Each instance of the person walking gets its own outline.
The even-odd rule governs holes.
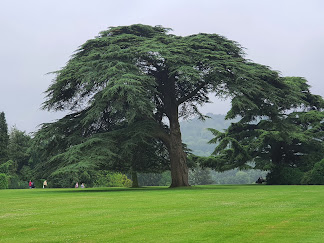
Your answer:
[[[46,179],[43,183],[43,188],[46,188],[47,186],[47,181]]]
[[[29,184],[29,189],[33,188],[32,187],[32,181],[30,179]]]

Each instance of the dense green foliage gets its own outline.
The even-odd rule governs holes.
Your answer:
[[[14,175],[12,174],[16,173],[17,168],[16,163],[11,160],[9,160],[6,162],[1,164],[0,167],[0,173],[3,173],[9,175]]]
[[[132,185],[132,181],[124,174],[118,173],[114,173],[107,171],[100,171],[97,175],[94,184],[95,187],[131,187]]]
[[[294,168],[286,166],[282,167],[274,167],[268,175],[267,173],[267,184],[278,185],[296,185],[301,184],[304,174],[299,168]]]
[[[315,163],[314,167],[304,175],[304,177],[302,181],[303,184],[320,185],[324,185],[324,159],[319,162]]]
[[[8,187],[8,179],[6,174],[2,173],[0,173],[0,189],[7,189]]]
[[[135,189],[118,188],[54,189],[10,190],[0,191],[0,223],[1,227],[0,238],[3,242],[172,242],[303,242],[323,242],[323,225],[324,217],[323,213],[324,187],[320,186],[278,186],[247,185],[243,186],[195,186],[184,189],[169,189],[165,187],[159,187]]]
[[[31,156],[30,153],[29,149],[31,144],[31,137],[24,132],[20,131],[15,127],[13,127],[10,132],[9,136],[8,153],[9,158],[17,164],[17,170],[19,171],[25,166],[29,166],[29,160]]]
[[[4,173],[7,177],[8,185],[9,188],[27,188],[28,184],[27,184],[30,179],[34,179],[36,178],[33,172],[33,165],[30,160],[31,157],[30,152],[31,147],[31,142],[32,138],[24,132],[20,131],[16,127],[11,128],[9,134],[7,126],[5,122],[1,123],[2,125],[4,124],[5,129],[1,129],[6,135],[6,146],[2,146],[1,150],[1,154],[4,155],[0,164],[0,173]],[[4,113],[2,113],[0,117],[4,118]],[[6,121],[3,118],[2,121]]]

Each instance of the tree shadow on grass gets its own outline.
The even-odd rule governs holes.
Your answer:
[[[190,191],[213,190],[229,190],[238,189],[236,188],[240,186],[234,185],[208,185],[204,186],[200,186],[180,187],[174,188],[158,186],[153,186],[134,188],[109,187],[89,188],[51,188],[35,190],[35,193],[59,193],[57,194],[64,193],[99,193],[104,192],[108,193],[119,192],[127,192],[131,193],[147,191]]]

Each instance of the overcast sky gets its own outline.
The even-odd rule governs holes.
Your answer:
[[[59,69],[64,66],[76,49],[87,40],[94,37],[101,31],[111,26],[129,25],[139,23],[173,28],[173,34],[180,35],[186,35],[204,32],[220,34],[238,42],[246,48],[247,58],[270,67],[281,72],[282,76],[301,76],[306,78],[311,86],[313,93],[324,96],[324,87],[322,81],[322,74],[324,67],[324,1],[320,0],[243,0],[139,0],[45,0],[0,0],[0,55],[0,112],[4,110],[9,128],[15,124],[18,129],[29,133],[35,131],[38,125],[62,117],[64,113],[57,113],[39,110],[44,100],[44,92],[51,83],[53,76],[45,74]],[[229,108],[229,104],[216,102],[202,108],[204,113],[211,112],[217,114],[225,114]]]

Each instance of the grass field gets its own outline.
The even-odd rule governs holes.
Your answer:
[[[185,189],[172,189],[160,187],[154,187],[137,189],[115,188],[69,189],[35,189],[13,190],[0,190],[0,242],[277,242],[324,242],[324,186],[275,186],[255,185],[235,186],[196,186]]]

